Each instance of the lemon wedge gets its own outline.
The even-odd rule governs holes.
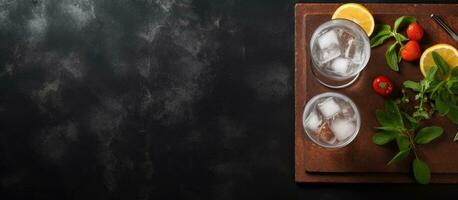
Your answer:
[[[432,53],[433,51],[437,52],[452,69],[457,66],[458,66],[458,53],[457,49],[452,46],[448,44],[437,44],[435,45],[430,47],[425,50],[422,54],[419,61],[421,73],[425,76],[431,67],[436,65],[433,58]]]
[[[334,13],[332,17],[332,19],[347,19],[352,21],[361,26],[362,28],[367,34],[369,36],[371,35],[374,29],[375,25],[374,19],[372,15],[369,10],[360,4],[354,3],[348,3],[340,6]]]

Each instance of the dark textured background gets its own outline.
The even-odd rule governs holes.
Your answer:
[[[293,95],[294,61],[293,25],[294,3],[283,0],[210,0],[204,1],[176,0],[0,0],[0,199],[273,199],[323,199],[387,197],[391,199],[394,191],[410,198],[431,197],[453,197],[458,195],[458,185],[303,185],[294,183],[293,136]]]

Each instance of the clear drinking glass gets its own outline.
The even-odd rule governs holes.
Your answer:
[[[359,74],[366,66],[369,60],[371,51],[369,39],[366,33],[359,25],[349,20],[343,19],[335,19],[324,23],[317,28],[313,34],[310,43],[311,60],[313,64],[312,71],[314,75],[321,84],[331,88],[342,88],[350,85],[358,78]]]
[[[331,148],[339,148],[347,145],[352,142],[359,132],[361,121],[359,112],[354,102],[348,97],[342,94],[333,92],[326,92],[313,97],[306,105],[303,114],[303,126],[307,136],[315,143],[321,146]]]

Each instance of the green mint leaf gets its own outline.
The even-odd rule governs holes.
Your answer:
[[[448,80],[446,80],[446,82],[447,88],[451,91],[447,91],[450,95],[455,94],[455,92],[451,90],[454,89],[458,86],[458,81],[457,77],[450,76]]]
[[[458,131],[455,136],[453,141],[455,142],[458,141]]]
[[[397,36],[398,40],[402,42],[410,40],[407,38],[407,37],[402,34],[398,33],[396,33],[396,38]]]
[[[418,126],[418,121],[414,118],[408,114],[404,112],[402,112],[402,114],[404,118],[405,120],[406,118],[406,123],[407,121],[411,129],[416,130]]]
[[[378,130],[388,131],[401,133],[403,131],[398,128],[394,127],[388,127],[382,126],[384,127],[374,127]]]
[[[411,148],[411,145],[408,137],[403,135],[399,135],[396,137],[396,141],[399,151],[403,151]]]
[[[435,126],[431,126],[429,127],[425,127],[420,130],[419,131],[416,135],[414,139],[414,141],[418,144],[426,144],[437,138],[443,134],[443,130],[441,127]]]
[[[401,151],[396,154],[387,164],[387,165],[391,165],[396,163],[401,160],[405,159],[409,154],[410,153],[410,149],[406,149],[406,150]]]
[[[454,84],[454,85],[450,87],[450,91],[455,95],[458,95],[458,84]]]
[[[395,127],[395,122],[394,122],[392,117],[386,112],[382,111],[376,111],[376,116],[378,123],[385,127]]]
[[[440,90],[444,83],[445,83],[447,82],[436,80],[423,80],[427,82],[428,82],[428,86],[429,87],[425,88],[425,92],[428,93],[432,93],[430,94],[432,95]],[[433,100],[433,97],[431,96],[432,98]]]
[[[431,175],[430,170],[427,164],[423,161],[417,158],[413,162],[413,170],[414,176],[417,182],[421,184],[429,184],[431,177]]]
[[[384,35],[383,35],[379,37],[375,37],[370,40],[371,48],[373,48],[380,45],[389,38],[393,36],[389,33]]]
[[[432,54],[432,56],[436,65],[437,65],[443,77],[444,76],[448,76],[450,73],[450,67],[441,56],[437,52],[433,51]]]
[[[436,89],[440,89],[441,85],[440,85],[442,81],[436,80],[432,80],[434,81],[431,81],[429,85],[431,87],[427,88],[426,88],[425,92],[427,93],[431,93],[435,91]]]
[[[455,124],[458,124],[458,110],[457,106],[452,106],[454,105],[450,106],[449,112],[448,112],[446,116],[447,116],[447,118]]]
[[[391,26],[386,24],[376,24],[374,28],[374,33],[376,34],[373,34],[372,38],[374,38],[379,37],[388,33],[391,33]]]
[[[458,66],[456,66],[452,69],[451,74],[451,76],[456,77],[458,77]]]
[[[398,60],[398,58],[396,50],[396,45],[398,44],[397,42],[389,46],[387,50],[385,55],[387,63],[390,68],[395,71],[399,71]]]
[[[443,101],[441,97],[435,99],[435,108],[439,113],[439,114],[443,116],[447,115],[450,109],[450,108],[449,104]]]
[[[397,105],[394,101],[389,100],[384,102],[385,109],[392,119],[394,123],[395,126],[400,128],[404,128],[404,125],[401,114]]]
[[[399,33],[394,32],[393,34],[397,42],[398,43],[402,46],[401,47],[399,51],[399,55],[401,51],[401,50],[403,47],[402,42],[406,41],[409,39],[403,35]]]
[[[377,24],[374,29],[374,33],[377,33],[373,35],[370,40],[371,47],[375,47],[382,44],[387,39],[393,36],[391,33],[391,27],[388,25],[381,25]]]
[[[402,16],[400,17],[395,21],[393,31],[396,32],[398,31],[398,27],[399,28],[405,27],[404,26],[417,21],[416,20],[414,17],[408,16]]]
[[[393,141],[399,133],[395,132],[387,131],[381,131],[377,133],[372,137],[373,144],[374,143],[378,145],[383,145],[388,143],[389,142]]]
[[[411,89],[414,91],[418,92],[419,90],[420,92],[421,87],[420,83],[408,80],[409,81],[406,81],[403,83],[404,87]]]
[[[397,53],[398,62],[399,64],[402,60],[401,52],[402,48],[400,48]]]
[[[438,71],[438,67],[436,66],[432,66],[427,72],[427,74],[425,78],[425,80],[427,80],[431,81],[436,79],[437,71]]]
[[[378,121],[382,126],[383,127],[376,127],[376,129],[380,130],[396,132],[401,133],[404,129],[404,125],[403,120],[398,107],[393,101],[385,101],[385,111],[379,111],[381,110],[376,111],[376,117]]]

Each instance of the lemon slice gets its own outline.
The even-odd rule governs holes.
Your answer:
[[[374,19],[372,15],[367,8],[366,8],[360,4],[354,3],[348,3],[340,6],[334,13],[332,17],[332,19],[347,19],[352,21],[356,23],[362,27],[362,28],[367,34],[369,36],[371,35],[374,29],[375,24]]]
[[[432,54],[433,51],[437,52],[445,61],[451,68],[458,66],[458,53],[457,49],[452,46],[448,44],[437,44],[435,45],[430,47],[423,52],[421,56],[419,61],[421,73],[425,76],[431,67],[436,65],[433,59]]]

